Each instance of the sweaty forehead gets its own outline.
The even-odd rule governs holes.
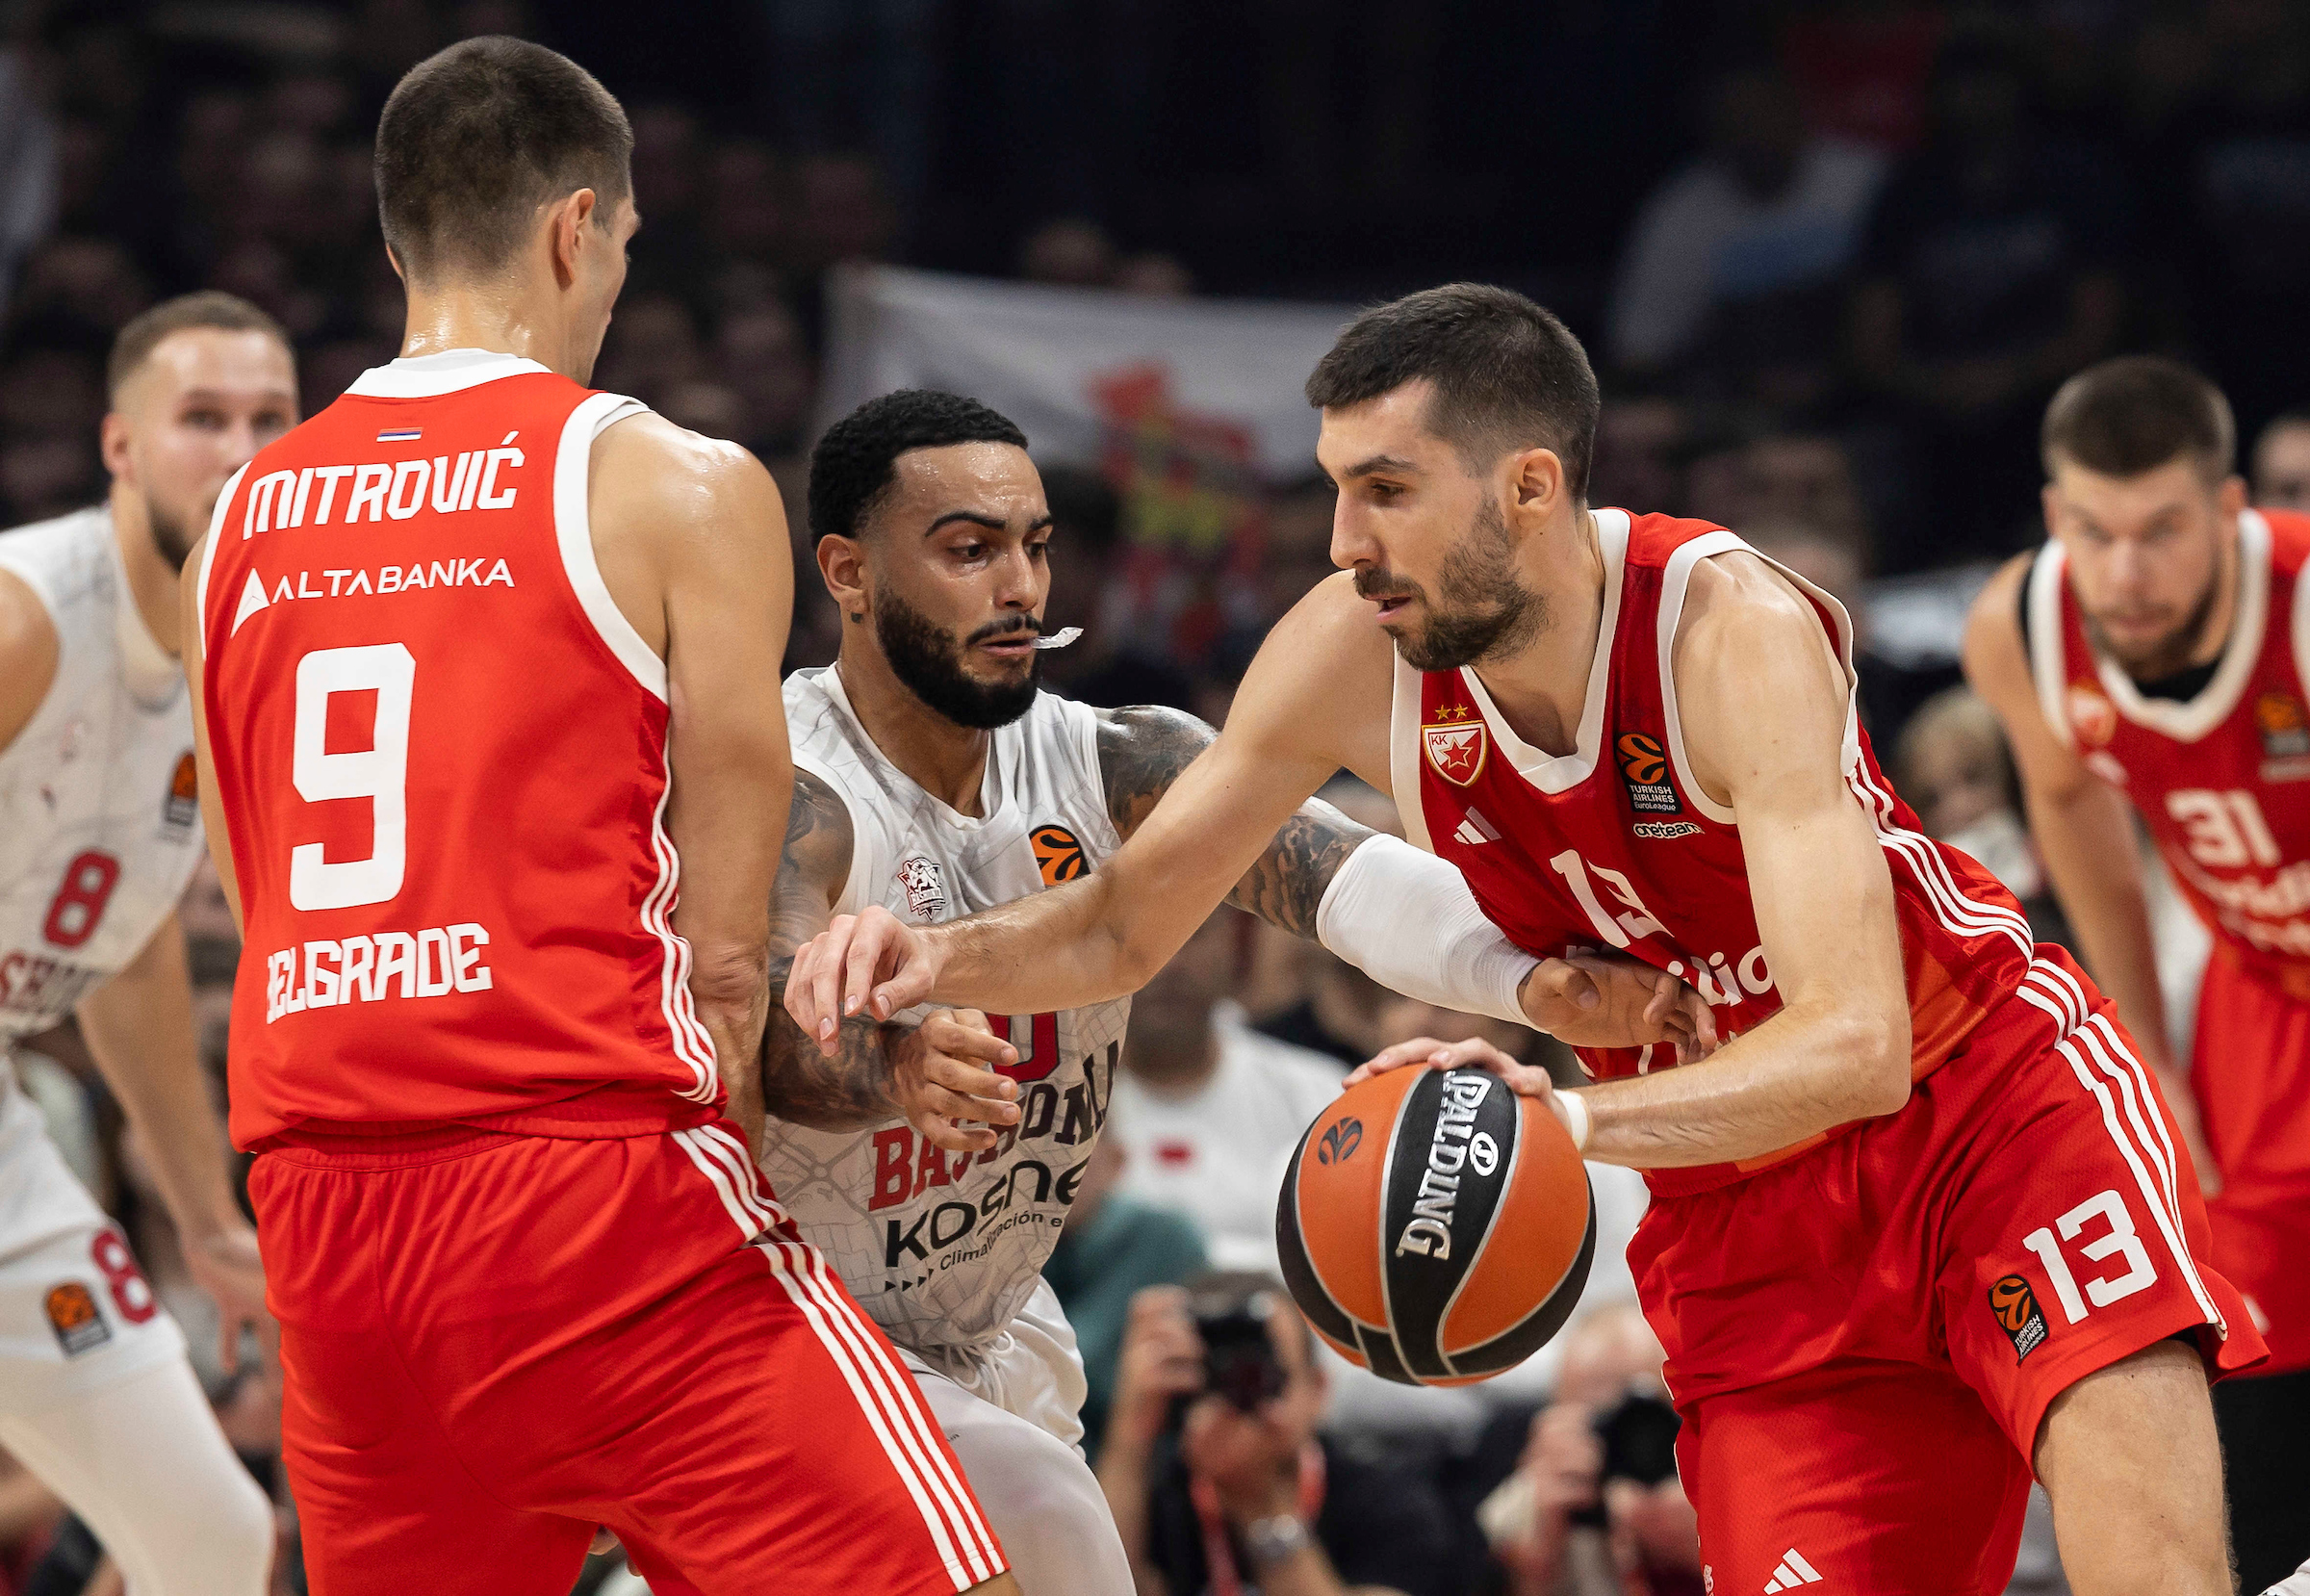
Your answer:
[[[188,391],[200,390],[249,399],[295,397],[295,371],[290,355],[277,340],[263,331],[196,327],[178,330],[162,339],[123,384],[123,399],[132,402],[140,399],[166,403]]]
[[[959,511],[998,520],[1020,528],[1047,514],[1040,477],[1026,451],[1013,445],[986,441],[911,450],[893,462],[894,486],[874,519],[925,529],[934,518]]]

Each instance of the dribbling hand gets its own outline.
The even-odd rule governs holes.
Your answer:
[[[785,1007],[792,1020],[831,1058],[839,1051],[839,1022],[868,1012],[881,1021],[928,998],[940,964],[935,944],[920,928],[907,925],[881,906],[869,906],[859,915],[836,915],[823,932],[796,952],[785,989]]]
[[[1351,1088],[1389,1070],[1415,1066],[1428,1066],[1441,1068],[1470,1067],[1481,1068],[1502,1078],[1515,1094],[1540,1100],[1571,1129],[1571,1120],[1558,1098],[1552,1080],[1546,1069],[1521,1063],[1489,1043],[1476,1038],[1450,1043],[1423,1037],[1393,1044],[1351,1072],[1343,1083],[1343,1089]]]
[[[947,1151],[977,1152],[995,1145],[1000,1129],[1017,1122],[1016,1085],[994,1068],[1017,1062],[1016,1048],[994,1035],[986,1017],[977,1010],[939,1010],[928,1016],[892,1049],[892,1093],[915,1132]]]

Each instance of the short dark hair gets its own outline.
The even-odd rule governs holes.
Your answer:
[[[1028,447],[1024,433],[1007,418],[970,398],[936,390],[897,390],[865,402],[831,426],[812,450],[808,485],[808,512],[812,534],[857,536],[860,523],[895,484],[897,457],[914,450],[984,442]]]
[[[630,191],[631,128],[620,104],[590,73],[552,49],[502,35],[465,39],[418,64],[401,78],[386,104],[376,131],[374,171],[382,232],[405,270],[422,279],[457,271],[484,276],[508,265],[527,237],[536,208],[586,187],[603,201],[596,219],[605,227],[616,201]]]
[[[181,330],[208,328],[229,331],[257,331],[278,341],[286,350],[292,348],[286,331],[273,317],[249,301],[220,291],[201,291],[174,297],[149,308],[126,323],[116,336],[107,363],[107,401],[116,403],[124,383],[141,368],[164,340]]]
[[[1585,499],[1601,401],[1597,378],[1578,339],[1549,310],[1514,291],[1488,285],[1460,283],[1426,290],[1362,312],[1348,325],[1306,381],[1305,396],[1318,408],[1337,408],[1368,401],[1424,377],[1435,387],[1425,425],[1454,448],[1471,470],[1482,468],[1512,448],[1546,447],[1563,461],[1568,490],[1577,499]]]
[[[2054,396],[2043,418],[2040,442],[2045,470],[2050,475],[2059,456],[2098,474],[2126,479],[2156,469],[2187,453],[2209,482],[2219,481],[2230,474],[2235,454],[2235,425],[2230,405],[2219,387],[2189,366],[2167,357],[2143,355],[2107,359],[2068,379]]]

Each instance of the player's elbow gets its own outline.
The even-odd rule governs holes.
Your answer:
[[[692,961],[689,988],[694,1005],[708,1023],[720,1017],[739,1017],[761,1014],[768,999],[769,975],[766,946],[759,942],[714,940],[691,945]]]
[[[1849,1061],[1853,1118],[1877,1118],[1897,1112],[1909,1102],[1912,1081],[1911,1016],[1904,1000],[1886,1004],[1852,1005],[1841,1017],[1838,1054]]]

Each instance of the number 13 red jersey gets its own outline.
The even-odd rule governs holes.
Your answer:
[[[1501,717],[1473,669],[1421,674],[1398,659],[1392,733],[1393,785],[1411,837],[1458,866],[1486,914],[1522,949],[1542,957],[1605,946],[1663,968],[1696,988],[1714,1008],[1720,1035],[1749,1031],[1783,1006],[1758,927],[1735,815],[1708,798],[1689,776],[1670,673],[1671,650],[1692,571],[1700,559],[1746,548],[1732,533],[1705,523],[1603,508],[1594,512],[1607,574],[1598,649],[1574,753],[1553,758],[1522,742]],[[1892,875],[1912,1023],[1913,1079],[1929,1074],[1955,1054],[1984,1017],[2012,996],[2031,965],[2035,943],[2017,903],[1981,864],[1920,835],[1914,815],[1892,793],[1856,719],[1849,691],[1844,759],[1847,786],[1871,818]],[[1803,1150],[1802,1146],[1739,1165],[1647,1171],[1655,1190],[1668,1195],[1716,1186]],[[1580,1051],[1582,1067],[1593,1076],[1630,1075],[1675,1064],[1670,1048]],[[1850,669],[1851,630],[1840,605],[1791,577],[1807,593]]]
[[[232,1132],[244,1149],[285,1132],[372,1132],[453,1122],[564,1136],[629,1135],[706,1122],[721,1099],[711,1042],[689,1006],[687,948],[670,927],[680,868],[667,831],[665,668],[615,607],[596,566],[587,519],[587,461],[598,431],[641,407],[508,355],[463,350],[379,367],[252,461],[222,493],[197,579],[207,729],[246,923],[231,1024]]]

